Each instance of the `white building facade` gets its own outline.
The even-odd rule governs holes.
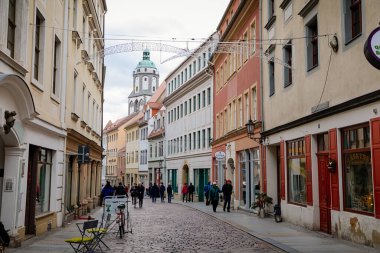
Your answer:
[[[203,187],[209,181],[211,169],[211,151],[210,142],[212,138],[213,98],[213,78],[209,69],[208,62],[214,49],[208,40],[196,50],[193,56],[188,58],[166,78],[167,88],[166,92],[167,96],[164,101],[166,112],[165,141],[167,146],[166,157],[166,183],[172,185],[174,192],[180,194],[183,183],[193,183],[200,201],[203,201]],[[209,38],[214,41],[217,40],[217,35],[215,34]]]

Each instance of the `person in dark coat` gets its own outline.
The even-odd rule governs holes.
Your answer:
[[[108,180],[106,184],[103,188],[101,192],[102,201],[105,197],[112,196],[113,196],[114,192],[114,190],[109,181]]]
[[[155,182],[153,186],[152,185],[151,193],[152,203],[155,203],[156,201],[156,199],[159,195],[159,188]]]
[[[137,185],[135,182],[134,184],[130,190],[131,195],[132,199],[132,203],[134,206],[135,208],[136,206],[138,194],[138,190]]]
[[[169,203],[171,203],[171,200],[173,193],[172,187],[169,183],[167,187],[168,202]]]
[[[149,186],[147,190],[147,195],[149,195],[150,199],[152,197],[151,194],[152,187],[152,183],[149,183]]]
[[[190,184],[188,187],[188,200],[189,202],[193,202],[193,200],[195,189],[194,185],[191,183]]]
[[[137,189],[138,193],[139,205],[140,209],[143,205],[143,200],[144,196],[145,188],[142,182],[141,184],[139,184]]]
[[[116,189],[116,194],[117,196],[121,195],[125,195],[125,188],[121,182],[119,182],[119,184],[117,188]]]
[[[225,211],[227,205],[227,212],[230,212],[230,208],[231,196],[233,190],[233,186],[231,184],[231,180],[227,180],[225,184],[223,185],[222,189],[224,201],[223,211]]]
[[[166,189],[164,185],[163,186],[163,182],[162,181],[159,189],[161,201],[163,204],[165,196],[165,191]]]
[[[219,193],[221,193],[221,191],[217,185],[216,182],[213,182],[213,184],[210,189],[209,194],[210,192],[210,198],[214,213],[215,211],[216,213],[216,209],[218,205],[219,201]]]

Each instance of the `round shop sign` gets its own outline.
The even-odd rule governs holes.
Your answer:
[[[373,31],[371,33],[366,41],[364,45],[364,53],[367,59],[375,68],[380,69],[380,26]]]
[[[217,151],[219,152],[215,152],[215,156],[216,160],[220,161],[221,160],[225,159],[226,156],[224,152],[222,151]]]

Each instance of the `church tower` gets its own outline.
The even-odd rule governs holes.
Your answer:
[[[143,53],[143,59],[139,62],[137,66],[133,72],[133,90],[128,97],[128,101],[129,107],[128,111],[129,114],[140,111],[145,103],[148,101],[157,89],[159,80],[159,74],[157,69],[155,65],[150,59],[150,54],[149,50],[145,49]]]

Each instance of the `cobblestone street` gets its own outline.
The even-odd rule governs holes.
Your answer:
[[[117,238],[115,234],[110,234],[106,240],[113,252],[283,252],[278,249],[266,243],[261,241],[250,235],[200,211],[176,204],[160,203],[159,199],[155,205],[149,199],[145,199],[144,205],[142,209],[131,207],[131,214],[133,221],[133,234],[126,234],[125,238],[121,239]]]

